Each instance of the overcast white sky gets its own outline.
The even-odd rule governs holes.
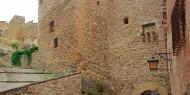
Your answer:
[[[5,21],[9,22],[12,18],[14,15],[25,16],[26,22],[32,20],[35,22],[39,21],[38,20],[38,0],[0,0],[0,21]]]

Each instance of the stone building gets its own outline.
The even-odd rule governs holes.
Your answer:
[[[34,23],[33,21],[30,21],[26,23],[25,24],[24,31],[25,29],[24,36],[24,43],[27,44],[31,44],[29,45],[33,44],[38,45],[38,36],[39,38],[38,31],[38,23]]]
[[[24,42],[24,38],[23,33],[24,35],[24,30],[25,18],[21,16],[14,16],[11,20],[8,25],[8,29],[5,36],[6,36],[7,39],[11,40],[15,40],[20,42]]]
[[[165,34],[163,26],[164,22],[163,9],[165,1],[159,0],[89,0],[39,0],[39,46],[38,67],[57,72],[68,72],[79,71],[85,76],[109,82],[114,95],[144,95],[143,92],[150,91],[154,91],[160,93],[160,95],[167,95],[170,91],[168,76],[168,72],[163,70],[150,72],[147,62],[147,59],[152,56],[166,51],[166,45]],[[164,69],[168,68],[164,61],[161,57],[158,68]]]
[[[169,90],[170,88],[166,82],[168,82],[168,72],[165,70],[161,70],[162,69],[166,69],[167,67],[164,60],[160,57],[160,61],[164,61],[164,62],[160,62],[159,67],[160,70],[156,71],[153,73],[149,71],[147,62],[147,58],[153,55],[157,55],[158,53],[162,53],[166,51],[165,42],[165,34],[163,26],[165,0],[124,0],[126,1],[120,0],[112,0],[110,7],[110,13],[108,20],[108,39],[109,55],[108,62],[110,65],[110,71],[113,83],[115,83],[115,88],[118,95],[140,95],[143,91],[150,90],[159,90],[160,95],[166,95],[167,91],[169,95]],[[166,92],[161,92],[159,88],[165,88]],[[157,88],[155,84],[158,84]]]
[[[6,38],[10,41],[16,41],[21,43],[22,44],[36,44],[37,46],[38,38],[38,23],[33,23],[33,21],[28,21],[30,22],[25,23],[25,17],[15,15],[11,20],[8,25],[8,28],[6,32],[5,33],[5,38]]]
[[[33,21],[28,21],[30,22],[25,23],[25,17],[21,16],[19,16],[15,15],[11,20],[9,23],[4,22],[0,22],[0,29],[3,37],[0,37],[0,51],[6,54],[6,55],[0,58],[0,65],[7,66],[11,66],[10,55],[16,50],[12,49],[11,44],[16,42],[17,43],[19,44],[19,48],[26,48],[32,45],[33,44],[38,45],[38,23],[33,23]],[[35,59],[32,60],[36,61]],[[25,59],[27,58],[22,58]],[[23,61],[26,62],[28,61]]]
[[[172,95],[189,95],[190,93],[190,69],[189,71],[190,65],[189,66],[190,60],[190,38],[189,40],[190,33],[189,35],[190,29],[190,1],[188,0],[170,0],[168,1],[167,18],[168,16],[166,29],[167,31],[167,39],[168,37],[167,44],[167,48],[169,53],[171,53],[172,59],[172,61],[170,61],[170,68],[173,69],[170,73],[171,84],[172,90]]]
[[[4,34],[6,31],[8,27],[8,23],[5,21],[0,21],[0,35],[1,37],[5,35]]]

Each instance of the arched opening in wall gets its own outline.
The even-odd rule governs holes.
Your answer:
[[[139,95],[161,95],[156,91],[151,90],[147,90],[143,92]]]
[[[153,41],[157,41],[158,39],[158,35],[154,32],[156,31],[152,31],[152,33]]]
[[[150,42],[151,40],[151,36],[149,32],[146,33],[147,41]]]
[[[145,36],[145,33],[141,33],[142,42],[146,42],[145,38],[146,40]]]

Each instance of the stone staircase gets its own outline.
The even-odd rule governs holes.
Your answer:
[[[46,78],[45,79],[44,75],[49,76],[53,75],[52,74],[52,73],[43,72],[39,70],[34,69],[30,69],[14,68],[10,68],[0,67],[0,92],[15,88],[16,88],[26,85],[41,81],[43,81],[51,78],[52,77]]]

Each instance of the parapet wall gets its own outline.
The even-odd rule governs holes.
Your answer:
[[[14,89],[9,90],[4,92],[1,92],[0,95],[82,95],[82,85],[81,87],[82,82],[82,78],[80,74],[76,73],[77,74],[74,74],[58,78],[56,78],[54,79],[41,82],[29,85]]]

